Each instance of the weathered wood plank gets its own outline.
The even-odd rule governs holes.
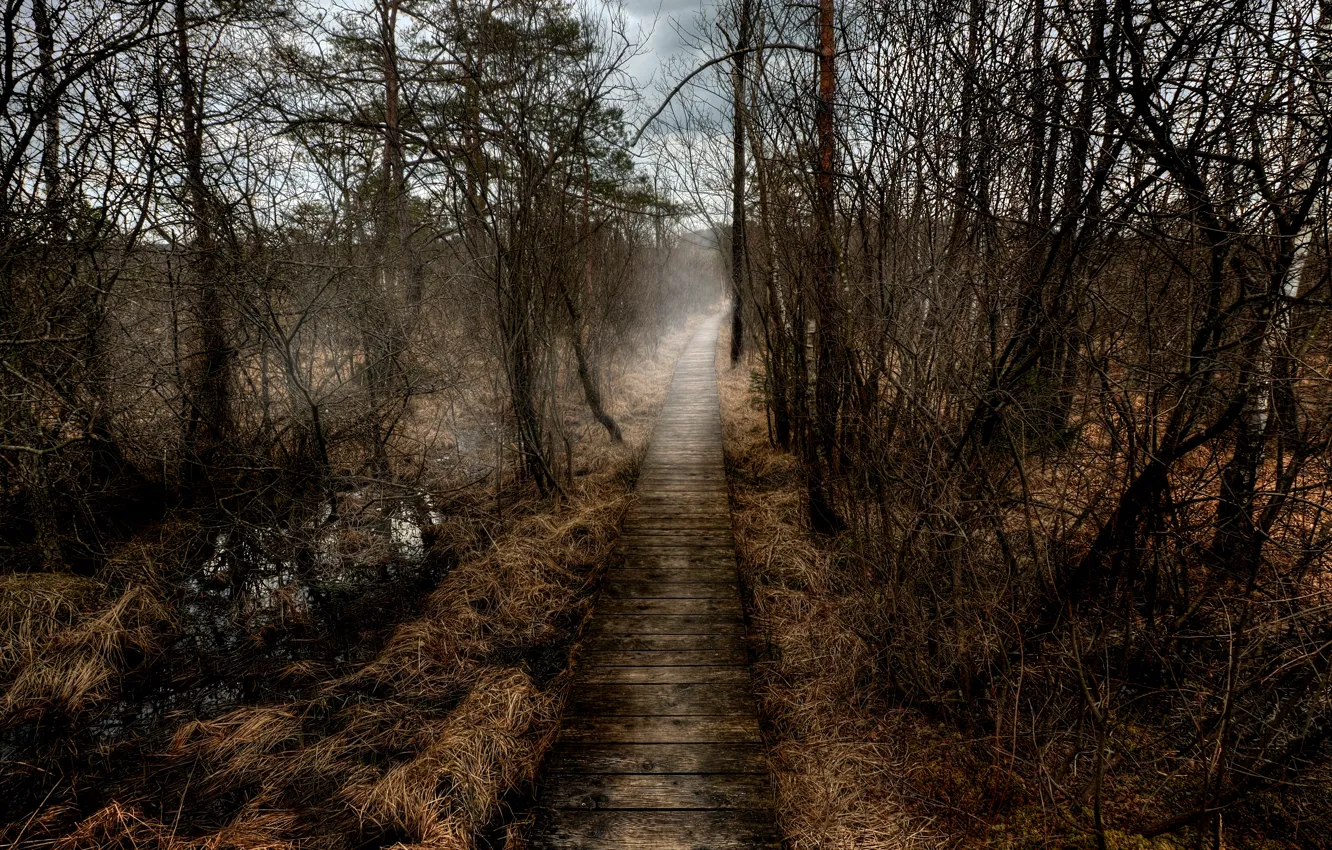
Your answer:
[[[747,667],[740,664],[731,665],[639,666],[586,666],[579,670],[578,679],[580,683],[595,684],[617,683],[628,684],[667,684],[736,683],[749,687],[751,683],[750,675]]]
[[[684,523],[664,518],[651,525],[637,526],[630,531],[623,533],[619,541],[627,546],[637,544],[641,541],[651,545],[667,542],[687,549],[704,545],[708,546],[733,545],[732,527],[710,523],[706,526]]]
[[[624,551],[668,547],[672,549],[696,550],[701,549],[717,549],[729,552],[733,550],[733,540],[730,529],[651,529],[638,531],[622,536],[617,545]]]
[[[689,514],[663,509],[658,512],[647,512],[642,509],[635,509],[633,528],[634,532],[656,531],[678,531],[701,530],[731,532],[732,526],[728,517],[711,512],[700,514]]]
[[[609,580],[603,594],[610,599],[734,599],[739,601],[734,579],[723,582],[657,582],[627,579],[616,577]]]
[[[696,742],[719,743],[757,743],[761,741],[757,719],[754,715],[680,716],[660,715],[652,716],[577,715],[566,719],[562,728],[561,740],[567,744],[590,743],[681,743]]]
[[[618,580],[643,581],[654,583],[681,582],[700,582],[725,584],[734,586],[738,583],[734,564],[722,566],[700,566],[687,569],[679,568],[642,566],[641,561],[636,568],[626,567],[616,567],[607,571],[607,578],[613,581]]]
[[[619,651],[584,651],[579,654],[579,664],[584,667],[607,667],[622,666],[641,667],[664,666],[669,667],[743,665],[747,664],[747,654],[737,641],[736,646],[730,649],[697,650]]]
[[[732,544],[728,541],[705,540],[686,542],[657,538],[644,537],[617,543],[615,551],[631,558],[638,557],[654,559],[658,562],[669,561],[678,562],[682,564],[703,559],[720,559],[726,557],[734,558]]]
[[[680,499],[667,502],[657,502],[639,505],[632,510],[636,522],[642,522],[644,527],[652,527],[661,522],[678,522],[690,524],[711,525],[718,527],[733,527],[727,514],[729,507],[720,500],[704,500]]]
[[[716,599],[712,598],[669,598],[637,599],[614,598],[604,599],[597,608],[597,615],[681,615],[737,617],[741,615],[738,597]]]
[[[648,715],[696,716],[742,715],[753,714],[755,707],[748,683],[726,682],[707,683],[636,684],[632,683],[600,684],[594,688],[578,689],[571,695],[566,711],[572,715],[642,716]]]
[[[669,566],[685,568],[691,564],[706,564],[710,566],[724,566],[734,569],[735,559],[733,546],[729,540],[725,543],[711,541],[695,544],[678,536],[673,540],[659,538],[654,542],[645,537],[621,544],[617,543],[617,550],[627,553],[642,562],[628,564],[634,568]]]
[[[615,774],[581,775],[567,773],[552,776],[541,793],[541,802],[554,808],[577,809],[652,809],[695,810],[762,809],[772,805],[767,776],[751,774],[691,774],[657,775]]]
[[[667,634],[701,634],[738,635],[743,633],[743,623],[739,617],[674,615],[615,615],[595,616],[589,628],[589,635],[610,634],[622,635]]]
[[[617,773],[654,774],[706,773],[711,774],[740,773],[765,773],[769,770],[762,745],[751,743],[690,743],[607,744],[582,744],[575,746],[560,745],[554,748],[547,766],[547,773],[568,772],[582,774]]]
[[[733,551],[719,549],[682,551],[678,549],[658,548],[654,550],[645,550],[632,554],[632,560],[626,560],[624,569],[663,571],[684,571],[701,569],[708,570],[721,570],[735,577],[736,563]]]
[[[582,645],[584,650],[593,652],[616,651],[639,651],[722,650],[745,649],[740,634],[619,634],[595,633],[588,636]]]
[[[770,812],[741,810],[686,811],[645,811],[633,810],[579,811],[563,809],[552,809],[539,820],[534,847],[555,850],[581,850],[595,848],[616,848],[620,850],[731,850],[735,848],[776,848],[781,845]]]

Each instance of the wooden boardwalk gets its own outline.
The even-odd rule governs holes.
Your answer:
[[[677,365],[672,385],[642,468],[637,503],[626,520],[620,543],[623,565],[609,571],[608,584],[577,657],[578,673],[560,737],[549,759],[539,797],[540,808],[532,842],[538,848],[628,848],[678,849],[778,847],[768,772],[762,749],[747,665],[722,450],[721,425],[714,364],[719,315],[699,329]]]

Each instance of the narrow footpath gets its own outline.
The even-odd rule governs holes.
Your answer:
[[[714,361],[720,314],[699,328],[680,360],[637,485],[638,502],[627,517],[620,543],[620,565],[609,572],[607,587],[576,658],[578,674],[560,736],[548,760],[532,844],[539,848],[660,848],[664,850],[779,847],[768,770],[763,755],[746,655],[722,449],[722,433]]]

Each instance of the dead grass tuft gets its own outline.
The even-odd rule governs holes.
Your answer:
[[[532,782],[541,756],[552,742],[567,683],[568,649],[587,610],[589,592],[611,548],[630,498],[611,475],[585,487],[578,501],[516,523],[490,550],[455,567],[428,599],[424,615],[400,625],[379,654],[352,675],[323,683],[312,703],[243,707],[211,720],[189,721],[177,729],[168,759],[178,773],[193,765],[195,803],[242,795],[246,802],[224,827],[197,839],[200,847],[275,847],[299,835],[303,846],[346,847],[370,842],[464,849],[501,817],[504,798]]]
[[[165,825],[145,815],[137,808],[123,806],[113,802],[79,823],[73,831],[55,843],[54,850],[137,850],[141,848],[158,848],[166,850],[181,846],[173,837]]]
[[[109,602],[102,599],[100,586],[89,579],[60,574],[23,574],[0,577],[0,677],[9,683],[0,702],[0,726],[34,720],[54,711],[72,718],[111,696],[125,669],[159,650],[159,639],[171,623],[169,608],[147,587],[133,584]]]

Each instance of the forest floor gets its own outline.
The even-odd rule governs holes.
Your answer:
[[[198,535],[172,516],[126,542],[93,577],[14,575],[0,576],[0,638],[7,686],[0,725],[0,754],[8,766],[0,783],[0,847],[377,848],[400,844],[452,848],[502,845],[556,727],[568,683],[569,652],[616,539],[647,439],[695,321],[670,333],[617,381],[615,413],[626,440],[617,447],[597,428],[571,448],[574,474],[563,499],[510,498],[500,518],[482,519],[492,493],[434,493],[419,535],[402,540],[396,515],[379,525],[390,541],[371,541],[373,527],[345,533],[336,550],[356,563],[368,579],[306,585],[267,576],[254,593],[228,594],[209,605],[208,571],[225,546],[198,544]],[[238,563],[269,544],[263,535],[227,555]],[[204,583],[183,579],[204,571]]]

